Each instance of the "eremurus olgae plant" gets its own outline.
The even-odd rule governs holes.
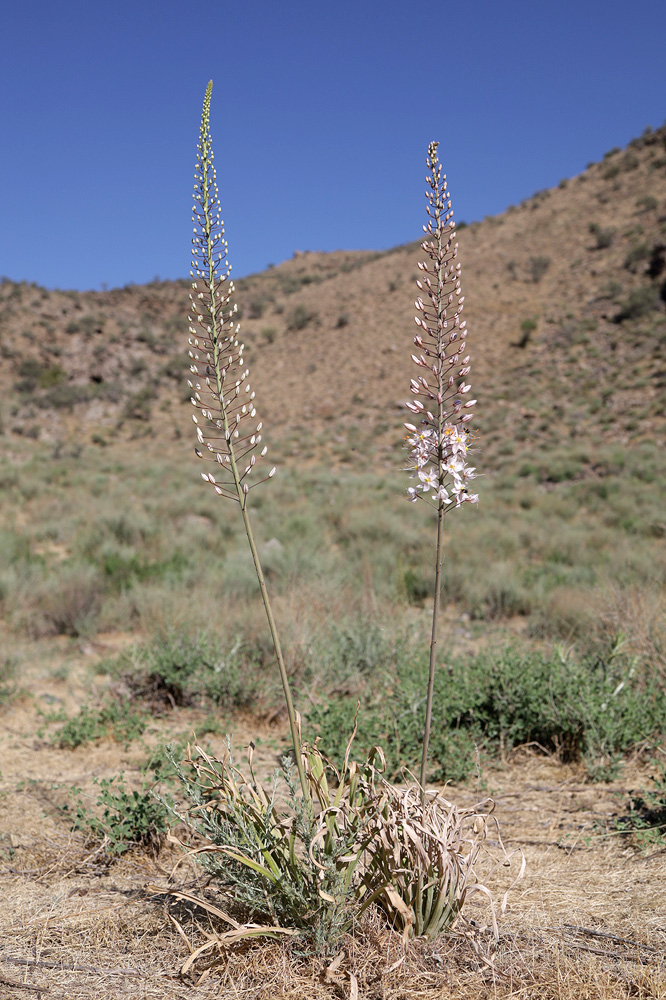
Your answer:
[[[422,247],[430,259],[418,265],[424,277],[416,281],[420,293],[415,303],[418,314],[415,319],[420,332],[413,338],[418,354],[412,354],[412,360],[421,373],[410,381],[414,399],[406,404],[419,421],[418,425],[407,422],[410,467],[418,485],[408,488],[409,499],[425,499],[437,510],[437,533],[434,593],[426,715],[420,775],[420,784],[424,795],[432,713],[443,546],[443,526],[445,512],[466,502],[478,502],[478,495],[468,492],[467,484],[475,478],[475,470],[467,465],[468,427],[476,400],[467,398],[471,388],[466,379],[470,371],[466,323],[461,317],[464,300],[461,290],[460,263],[456,261],[458,247],[447,183],[437,156],[438,143],[431,142],[428,149],[427,204],[428,223],[423,227],[427,237]]]
[[[196,745],[178,770],[191,803],[182,819],[207,840],[192,853],[252,915],[270,916],[272,923],[237,925],[191,954],[186,967],[209,948],[256,934],[301,933],[318,950],[330,948],[368,906],[379,903],[402,933],[435,936],[455,922],[467,894],[480,889],[474,866],[485,837],[487,804],[460,811],[438,793],[425,791],[425,772],[431,711],[443,515],[452,506],[477,499],[465,490],[475,471],[466,465],[467,441],[465,430],[473,400],[465,403],[469,357],[465,356],[465,324],[460,319],[462,300],[450,208],[433,144],[429,147],[430,174],[428,264],[420,264],[424,280],[418,284],[430,304],[417,300],[419,332],[414,360],[421,372],[412,382],[414,401],[408,404],[419,422],[407,424],[412,467],[417,483],[409,497],[433,502],[438,512],[437,574],[426,729],[420,785],[397,789],[383,778],[384,754],[376,746],[362,765],[351,760],[352,732],[341,769],[337,771],[317,747],[302,740],[280,644],[251,527],[248,506],[250,491],[275,473],[257,474],[266,451],[243,353],[216,186],[210,132],[211,81],[205,93],[199,140],[194,198],[190,330],[191,390],[198,444],[196,451],[209,469],[201,475],[218,495],[239,503],[274,644],[286,702],[302,797],[298,797],[289,759],[282,765],[289,796],[286,804],[277,798],[277,785],[267,792],[253,772],[250,745],[248,778],[233,764],[230,751],[218,760]],[[223,912],[202,902],[211,911],[229,920]]]
[[[279,637],[250,523],[247,500],[250,489],[257,485],[257,464],[266,454],[266,446],[260,449],[262,424],[259,420],[243,355],[244,346],[239,339],[240,329],[236,319],[237,306],[233,302],[234,287],[229,278],[231,268],[227,258],[227,247],[219,202],[210,130],[210,107],[212,84],[210,80],[204,98],[195,175],[191,272],[192,280],[189,349],[193,379],[188,382],[192,390],[192,402],[197,412],[193,416],[199,445],[196,454],[211,465],[211,471],[202,473],[202,478],[211,484],[218,495],[235,500],[239,504],[268,620],[285,697],[295,758],[304,799],[310,799],[301,753],[301,740]],[[262,481],[272,477],[275,471],[273,467]]]

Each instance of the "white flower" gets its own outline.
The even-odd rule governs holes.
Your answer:
[[[424,492],[428,492],[431,488],[436,489],[438,485],[438,480],[437,475],[434,469],[427,470],[421,470],[417,473],[422,485],[421,488]]]
[[[456,507],[459,507],[462,503],[467,502],[474,503],[478,503],[478,494],[469,494],[466,489],[462,489],[455,492],[456,500]]]
[[[435,430],[426,426],[408,437],[407,442],[411,450],[411,456],[415,469],[423,468],[430,460],[431,456],[437,445],[437,436]]]
[[[443,463],[443,468],[450,474],[455,477],[457,477],[464,474],[464,463],[461,458],[454,454]]]
[[[454,429],[450,437],[450,443],[454,455],[459,454],[464,454],[468,451],[467,434],[462,425],[458,425]]]

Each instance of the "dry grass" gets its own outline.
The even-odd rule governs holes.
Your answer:
[[[40,865],[33,854],[31,866],[19,874],[4,874],[3,944],[0,953],[0,977],[58,996],[87,999],[95,995],[148,997],[217,996],[260,998],[316,998],[363,997],[374,1000],[432,1000],[436,997],[503,997],[574,998],[663,997],[666,993],[666,966],[663,959],[663,895],[666,884],[664,865],[657,857],[629,861],[613,848],[571,859],[571,854],[548,860],[534,856],[524,897],[503,922],[500,939],[490,963],[478,958],[468,939],[452,934],[433,944],[417,942],[404,953],[399,933],[388,930],[377,918],[369,918],[347,939],[335,960],[300,959],[293,944],[280,942],[244,943],[210,952],[182,978],[176,974],[189,952],[223,929],[202,909],[175,902],[167,904],[145,892],[146,883],[165,873],[139,857],[126,860],[110,872],[96,873],[94,863],[73,844],[45,845]],[[644,909],[653,916],[646,921],[640,914]]]
[[[300,959],[295,942],[239,943],[223,951],[211,947],[182,978],[178,972],[192,950],[228,928],[204,910],[146,889],[154,885],[197,893],[227,911],[231,905],[202,881],[200,872],[181,865],[173,883],[168,877],[180,854],[167,846],[155,861],[135,851],[110,864],[98,849],[71,833],[53,808],[52,780],[85,785],[92,778],[134,769],[144,750],[105,742],[73,750],[57,750],[36,737],[35,704],[44,704],[44,694],[76,705],[92,657],[55,641],[24,671],[21,681],[33,691],[4,714],[0,746],[2,769],[0,798],[0,985],[8,995],[39,995],[74,1000],[98,997],[222,997],[396,1000],[433,1000],[446,997],[605,998],[666,996],[666,915],[666,853],[658,847],[642,854],[626,837],[604,835],[602,825],[622,808],[631,791],[649,783],[640,763],[627,764],[622,779],[606,786],[586,784],[581,770],[526,752],[515,755],[505,768],[485,773],[485,791],[492,794],[507,849],[522,848],[528,861],[525,878],[509,897],[509,908],[500,921],[500,937],[489,966],[461,929],[431,944],[416,941],[404,954],[399,933],[388,929],[377,916],[369,917],[345,940],[339,960]],[[237,746],[255,739],[257,773],[269,774],[287,734],[240,718],[234,728]],[[446,796],[464,809],[478,800],[481,787],[448,787]],[[196,713],[180,708],[170,718],[168,729],[197,727]],[[484,909],[469,899],[467,918],[485,922]],[[152,741],[168,738],[167,724],[161,719],[149,737]],[[59,679],[57,667],[69,656],[68,679]],[[223,749],[223,735],[210,737],[215,749]],[[168,915],[177,919],[188,944]]]

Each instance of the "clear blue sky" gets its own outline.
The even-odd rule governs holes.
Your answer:
[[[208,78],[213,78],[212,130],[222,203],[234,273],[238,277],[290,257],[294,250],[384,248],[418,238],[424,215],[425,156],[428,140],[438,138],[457,218],[469,221],[494,213],[569,175],[666,119],[666,0],[560,0],[468,0],[458,3],[381,0],[199,2],[33,0],[4,4],[0,32],[0,274],[53,287],[83,289],[186,276],[189,270],[190,206],[201,103]]]

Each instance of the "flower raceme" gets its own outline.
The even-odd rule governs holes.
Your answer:
[[[193,416],[199,446],[195,449],[197,456],[215,464],[217,472],[202,473],[202,478],[213,486],[215,492],[244,504],[249,490],[276,473],[274,467],[263,480],[249,484],[248,480],[254,473],[256,462],[266,455],[266,445],[260,450],[262,423],[256,420],[255,394],[251,388],[243,354],[244,346],[239,339],[240,328],[236,318],[237,306],[233,303],[234,285],[229,279],[231,267],[227,259],[227,247],[219,202],[210,131],[211,81],[205,95],[197,152],[193,213],[191,314],[189,318],[189,344],[191,401],[197,412]]]
[[[189,344],[190,370],[195,379],[187,382],[192,392],[191,401],[197,412],[193,415],[199,446],[195,449],[197,456],[215,465],[215,472],[202,473],[203,480],[211,484],[217,494],[236,500],[239,504],[272,637],[288,715],[294,753],[304,802],[312,804],[301,751],[302,745],[285,662],[250,521],[247,500],[250,489],[275,475],[275,467],[260,481],[247,482],[258,462],[267,453],[265,445],[260,452],[262,423],[256,421],[255,394],[251,389],[243,356],[244,345],[240,342],[233,282],[228,281],[231,268],[227,260],[227,250],[217,188],[210,131],[210,111],[212,84],[210,80],[204,98],[195,171],[191,270],[192,280]]]
[[[415,320],[420,332],[413,339],[419,354],[412,354],[412,360],[421,371],[417,378],[412,378],[410,388],[415,399],[405,404],[419,420],[419,424],[405,423],[412,476],[418,483],[407,490],[409,500],[434,499],[438,507],[447,510],[465,502],[478,503],[478,494],[469,493],[468,483],[476,477],[475,468],[467,465],[466,457],[469,449],[468,423],[472,418],[471,408],[476,404],[476,399],[466,399],[472,387],[465,380],[470,371],[470,356],[465,354],[468,333],[465,321],[461,319],[464,297],[461,293],[460,266],[456,261],[458,247],[446,180],[437,157],[438,143],[432,142],[428,148],[427,209],[429,221],[424,230],[429,238],[421,246],[430,259],[418,265],[424,277],[416,281],[419,293],[414,305],[418,313]]]

